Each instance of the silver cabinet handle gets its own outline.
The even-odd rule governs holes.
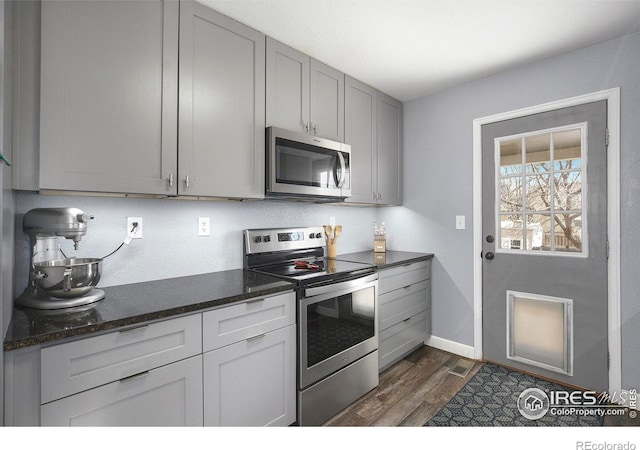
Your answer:
[[[305,122],[303,126],[306,132],[308,133],[310,130],[310,124],[307,120],[307,122]]]
[[[186,175],[185,180],[185,187],[188,188],[190,187],[190,182],[189,175]]]
[[[314,126],[313,124],[313,130],[315,136],[317,133],[317,124],[315,124]]]
[[[147,371],[142,372],[129,376],[123,378],[118,381],[120,382],[126,382],[131,380],[137,378],[148,375],[149,373],[148,369]]]
[[[265,336],[264,332],[263,334],[257,335],[246,339],[247,342],[250,342],[261,338]]]
[[[171,173],[168,179],[169,185],[171,187],[173,187],[174,183],[174,178],[172,173]]]
[[[375,192],[372,193],[372,197],[375,201],[378,197],[378,194]]]
[[[145,324],[141,325],[135,325],[125,329],[118,330],[119,333],[124,333],[131,332],[136,330],[140,330],[148,327],[150,325],[148,324]]]
[[[256,299],[252,299],[245,302],[247,304],[251,304],[255,303],[262,302],[266,299],[262,298],[258,298]]]

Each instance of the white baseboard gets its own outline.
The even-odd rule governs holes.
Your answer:
[[[459,355],[466,358],[475,359],[475,350],[473,346],[471,346],[459,343],[435,336],[429,336],[425,341],[425,345],[426,345],[445,351]]]

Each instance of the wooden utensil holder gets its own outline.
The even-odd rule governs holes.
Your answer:
[[[333,259],[337,258],[337,246],[335,242],[329,243],[331,242],[327,242],[327,257]]]

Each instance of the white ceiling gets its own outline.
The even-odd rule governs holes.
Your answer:
[[[418,98],[437,91],[524,64],[629,34],[640,30],[640,0],[363,0],[197,0],[216,10],[264,33],[376,88],[402,101]]]

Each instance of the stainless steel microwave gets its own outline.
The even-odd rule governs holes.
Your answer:
[[[343,200],[351,195],[351,178],[350,174],[351,154],[351,146],[346,144],[303,133],[275,127],[268,127],[266,131],[266,197],[299,198],[314,200]]]

